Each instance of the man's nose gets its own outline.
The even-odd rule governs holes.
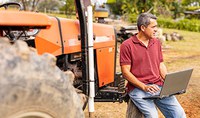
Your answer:
[[[155,26],[154,31],[157,32],[158,28],[156,27]]]

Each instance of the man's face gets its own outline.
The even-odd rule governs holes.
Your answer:
[[[157,26],[157,21],[154,19],[150,19],[150,24],[146,27],[145,27],[143,32],[145,33],[146,37],[150,39],[155,38],[156,38]]]

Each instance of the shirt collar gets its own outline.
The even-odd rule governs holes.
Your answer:
[[[137,33],[133,35],[132,39],[133,43],[135,43],[143,45],[141,41],[138,41],[140,40],[136,37]],[[155,37],[154,39],[150,39],[149,41],[149,45],[147,46],[150,46],[155,43],[155,39],[156,41]]]

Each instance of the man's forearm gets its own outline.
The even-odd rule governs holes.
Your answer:
[[[129,68],[126,68],[122,67],[122,73],[124,78],[126,78],[126,80],[130,82],[132,84],[138,88],[139,88],[143,90],[145,90],[145,84],[141,82],[130,72]]]
[[[153,84],[154,85],[146,85],[137,79],[130,71],[130,66],[124,65],[126,66],[123,66],[121,67],[123,76],[125,76],[123,77],[127,79],[127,81],[128,81],[133,85],[138,88],[146,92],[154,93],[158,91],[159,90],[158,86]]]
[[[160,74],[163,79],[164,79],[167,73],[167,69],[163,61],[162,63],[161,61],[160,66]]]

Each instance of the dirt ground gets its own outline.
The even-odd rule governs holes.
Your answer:
[[[164,45],[168,48],[164,48],[163,51],[164,56],[168,71],[171,72],[180,70],[188,68],[194,68],[193,74],[187,89],[187,93],[179,95],[177,97],[180,103],[184,109],[188,118],[200,118],[200,86],[199,88],[200,82],[200,65],[199,61],[200,57],[200,49],[198,45],[199,43],[200,45],[200,38],[198,37],[200,33],[195,33],[196,37],[193,36],[194,33],[189,32],[183,32],[179,33],[186,37],[184,41],[170,42]],[[95,105],[95,111],[92,115],[96,118],[125,118],[126,116],[126,112],[127,104],[125,103],[114,103],[100,102],[96,102]],[[86,107],[85,114],[86,118],[88,118],[89,114],[87,109]],[[159,118],[163,118],[164,117],[160,112],[159,114]],[[118,65],[117,67],[117,71],[121,71]],[[171,32],[175,30],[173,30],[168,30],[165,32]],[[117,66],[118,64],[118,58],[117,60]]]

